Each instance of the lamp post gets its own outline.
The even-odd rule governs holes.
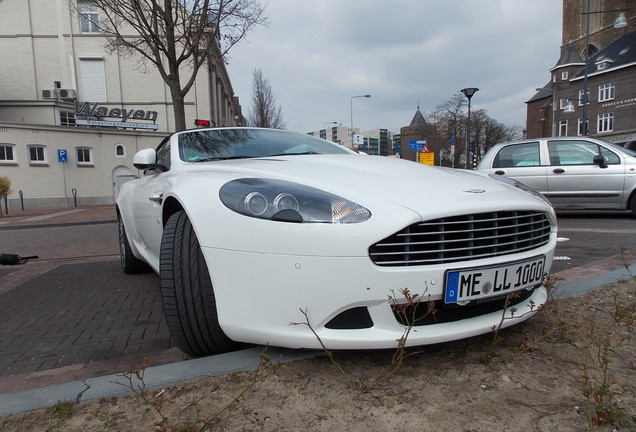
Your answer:
[[[589,46],[590,30],[590,15],[592,14],[608,12],[621,12],[616,19],[613,28],[618,29],[623,28],[627,26],[627,21],[624,12],[629,9],[615,9],[594,11],[590,11],[590,0],[586,0],[586,11],[581,13],[586,16],[585,45],[584,50],[585,56],[584,67],[584,71],[583,94],[581,100],[583,104],[582,122],[583,134],[586,137],[589,133],[587,111],[587,106],[589,102],[588,75]]]
[[[351,98],[351,124],[350,122],[351,130],[351,146],[353,149],[354,139],[353,118],[353,99],[358,98],[369,98],[371,97],[370,93],[365,95],[361,95],[353,96]]]
[[[470,116],[471,110],[471,99],[474,94],[480,89],[477,88],[465,88],[460,91],[468,98],[468,117],[467,121],[466,144],[466,154],[465,169],[468,169],[469,162],[470,140],[470,126],[471,120]]]

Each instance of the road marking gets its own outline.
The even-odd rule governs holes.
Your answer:
[[[636,229],[610,229],[602,228],[604,229],[586,228],[563,228],[559,227],[557,232],[568,232],[566,231],[575,232],[596,232],[601,233],[632,234],[636,233]]]

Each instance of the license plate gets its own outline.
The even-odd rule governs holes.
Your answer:
[[[463,303],[475,300],[482,300],[509,294],[514,292],[539,286],[543,282],[545,263],[545,255],[528,260],[500,265],[487,267],[460,269],[446,271],[445,282],[444,303],[449,304]]]

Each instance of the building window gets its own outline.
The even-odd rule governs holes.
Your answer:
[[[604,132],[608,132],[613,131],[613,125],[614,113],[606,113],[604,114],[599,114],[597,117],[597,132],[599,133]]]
[[[60,125],[65,126],[75,126],[75,117],[73,112],[61,111],[60,112]]]
[[[578,118],[577,134],[580,136],[586,135],[585,131],[583,128],[583,123],[582,118]],[[586,120],[586,123],[588,126],[589,129],[589,120]]]
[[[86,147],[76,148],[77,152],[77,165],[80,166],[93,166],[91,155],[91,149]]]
[[[583,90],[579,90],[578,103],[579,106],[583,106],[584,96],[584,92]],[[589,106],[590,98],[589,88],[587,92],[587,97],[585,98],[587,106],[588,104]]]
[[[559,122],[559,136],[567,136],[567,120],[563,120]]]
[[[46,146],[36,145],[28,145],[29,163],[31,165],[47,165],[48,163],[46,150]]]
[[[581,0],[581,11],[583,12],[581,15],[581,36],[586,34],[588,19],[589,21],[589,30],[593,31],[601,28],[601,22],[602,0]],[[589,7],[589,14],[587,13],[588,11],[587,7]]]
[[[116,147],[116,156],[119,157],[124,157],[125,155],[125,149],[123,145],[119,144]]]
[[[608,83],[610,84],[606,84],[599,86],[598,95],[598,102],[602,102],[614,99],[615,97],[615,87],[614,83]]]
[[[95,4],[91,1],[78,1],[78,2],[80,33],[98,33],[99,17],[98,10]]]
[[[562,80],[566,80],[568,79],[568,75],[569,75],[567,71],[563,71],[565,72],[562,72],[561,77]]]
[[[95,103],[98,102],[107,102],[107,93],[104,60],[102,57],[82,57],[80,60],[80,73],[81,77],[82,93],[84,101]]]
[[[0,164],[12,164],[16,163],[15,154],[13,145],[5,144],[0,144]]]
[[[566,98],[561,98],[560,101],[559,106],[561,110],[565,109],[569,102],[570,101]]]

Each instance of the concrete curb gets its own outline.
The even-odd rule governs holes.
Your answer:
[[[127,385],[127,379],[121,374],[113,374],[99,377],[13,393],[4,394],[0,395],[0,416],[8,415],[52,406],[61,401],[78,402],[107,397],[124,395],[133,393]],[[152,389],[165,387],[179,383],[192,381],[203,377],[219,375],[233,371],[248,370],[254,370],[260,363],[260,356],[264,347],[255,347],[239,351],[146,368],[144,372],[144,381],[146,388]],[[266,353],[274,362],[279,360],[283,363],[310,358],[324,354],[318,350],[292,350],[277,348],[269,348]]]
[[[118,220],[112,219],[114,220],[107,220],[87,221],[51,223],[43,224],[21,225],[8,225],[4,226],[0,225],[0,231],[5,230],[15,230],[34,229],[57,228],[62,227],[77,226],[86,225],[109,224],[116,224]]]
[[[602,274],[596,276],[592,276],[584,279],[570,281],[559,284],[557,292],[563,294],[559,297],[567,297],[578,296],[593,290],[605,287],[622,280],[628,279],[633,276],[636,277],[636,262],[626,267],[621,268]]]

